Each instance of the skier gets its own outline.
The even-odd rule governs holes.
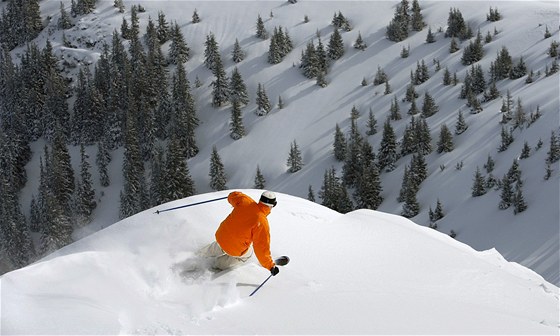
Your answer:
[[[214,261],[213,267],[220,270],[225,270],[239,264],[247,261],[252,255],[254,251],[258,260],[263,267],[269,270],[273,276],[277,275],[279,271],[271,256],[270,249],[270,232],[267,217],[270,213],[272,208],[277,204],[276,197],[274,193],[270,191],[263,192],[258,203],[248,196],[241,192],[235,191],[228,194],[228,202],[233,206],[233,210],[228,216],[220,225],[215,234],[216,241],[203,248],[199,251],[199,255],[210,257],[217,257]]]

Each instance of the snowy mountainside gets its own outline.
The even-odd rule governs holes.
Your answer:
[[[393,15],[397,1],[299,1],[294,6],[282,1],[135,1],[147,10],[140,14],[140,28],[144,32],[149,17],[155,18],[161,9],[170,21],[177,21],[191,49],[192,58],[185,64],[191,83],[198,76],[205,85],[194,90],[201,124],[196,133],[201,152],[189,161],[189,167],[199,193],[209,192],[208,177],[209,158],[213,145],[217,146],[228,175],[229,188],[247,188],[252,186],[257,164],[265,175],[268,189],[305,197],[310,184],[318,193],[326,169],[334,166],[340,174],[343,165],[333,159],[332,147],[335,124],[348,133],[350,111],[354,105],[360,111],[359,124],[363,134],[369,109],[374,112],[378,121],[378,133],[367,138],[376,151],[380,145],[382,124],[388,114],[393,95],[402,98],[418,61],[423,60],[429,65],[431,78],[416,88],[419,93],[429,92],[439,105],[441,111],[428,119],[434,144],[443,123],[452,129],[461,108],[470,127],[465,133],[454,137],[455,150],[445,154],[432,153],[426,157],[429,176],[423,183],[418,194],[420,213],[411,220],[421,225],[427,225],[429,207],[433,209],[438,198],[442,201],[446,215],[438,224],[440,232],[457,232],[457,239],[479,250],[495,248],[508,260],[518,262],[533,269],[553,283],[560,283],[558,166],[549,181],[543,181],[548,138],[552,130],[558,132],[560,105],[558,75],[544,77],[545,69],[553,60],[545,53],[552,39],[560,40],[557,27],[559,14],[557,3],[553,1],[476,1],[420,1],[425,21],[436,35],[435,44],[425,44],[426,30],[415,32],[400,44],[385,39],[385,29]],[[474,115],[469,114],[464,100],[458,99],[461,86],[442,86],[442,71],[436,72],[433,60],[438,60],[462,81],[469,68],[461,64],[462,51],[449,54],[449,40],[436,30],[446,29],[449,8],[458,8],[472,27],[482,33],[499,31],[492,42],[484,45],[485,56],[480,62],[486,73],[500,48],[507,46],[514,60],[522,56],[530,69],[541,73],[531,85],[524,84],[524,79],[499,81],[498,87],[503,96],[508,89],[515,99],[520,98],[528,112],[539,108],[544,115],[529,128],[514,131],[515,141],[506,152],[497,153],[500,142],[501,98],[484,104],[484,112]],[[66,36],[78,45],[75,49],[64,48],[60,31],[55,28],[60,2],[43,1],[41,5],[42,14],[52,16],[50,25],[37,40],[41,44],[48,38],[53,42],[56,54],[76,62],[77,66],[90,65],[98,58],[102,41],[110,42],[112,32],[120,27],[123,16],[108,1],[98,2],[94,13],[79,18],[77,26],[65,32]],[[204,39],[211,31],[216,36],[227,73],[237,66],[247,84],[252,101],[243,111],[247,136],[236,142],[229,137],[230,108],[213,109],[210,104],[212,73],[203,66]],[[500,191],[492,190],[477,199],[470,196],[473,176],[477,166],[481,168],[490,154],[496,161],[494,176],[501,178],[520,154],[524,142],[535,148],[540,138],[545,145],[520,162],[525,184],[524,195],[529,207],[525,212],[513,216],[512,210],[498,211]],[[346,49],[345,57],[333,63],[327,76],[328,86],[321,88],[303,76],[298,68],[301,52],[318,31],[325,45],[333,29],[330,23],[334,14],[339,10],[352,22],[353,30],[342,34]],[[115,152],[112,164],[113,186],[97,189],[100,200],[91,229],[105,227],[117,221],[122,162],[120,150]],[[255,22],[258,15],[262,16],[269,33],[277,26],[286,27],[296,47],[279,65],[267,64],[268,41],[255,38]],[[397,200],[405,166],[411,160],[408,156],[400,159],[396,170],[381,175],[384,201],[378,210],[399,215],[403,206]],[[264,85],[273,104],[281,96],[286,105],[282,110],[276,108],[266,117],[255,116],[254,96],[258,82]],[[290,145],[295,139],[302,150],[305,167],[295,174],[286,173],[286,160]],[[394,94],[384,95],[382,86],[370,85],[378,66],[382,67],[389,77]],[[408,103],[401,103],[402,120],[392,122],[399,139],[409,122]],[[244,61],[236,65],[229,58],[235,39],[239,40],[247,55]],[[28,183],[22,195],[22,203],[27,206],[37,189],[37,179]],[[498,7],[504,18],[496,22],[486,22],[489,6]],[[369,47],[363,52],[351,47],[359,32]],[[39,156],[35,155],[28,166],[29,176],[38,176]],[[408,59],[400,59],[400,50],[408,45],[412,51]],[[195,25],[189,22],[195,8],[203,20]],[[551,39],[543,39],[545,27],[549,27],[554,35]],[[370,84],[365,87],[359,85],[364,76]],[[96,148],[89,148],[90,157],[95,157]],[[128,19],[131,14],[128,7],[123,17]],[[305,14],[311,19],[308,23],[302,22]],[[86,48],[86,42],[94,43],[96,47]]]
[[[402,217],[369,210],[360,210],[343,215],[311,202],[284,194],[277,194],[279,204],[269,216],[271,227],[271,248],[273,255],[289,255],[292,261],[252,297],[247,296],[268,276],[268,271],[257,265],[255,256],[245,265],[217,277],[208,271],[195,275],[183,271],[197,249],[212,241],[215,228],[231,209],[225,200],[158,214],[154,211],[226,196],[226,191],[195,196],[163,205],[128,218],[66,247],[32,265],[3,275],[0,279],[2,291],[1,334],[346,334],[558,334],[558,288],[527,268],[507,261],[495,250],[479,252],[441,233],[417,225]],[[259,197],[260,190],[242,190],[253,198]]]

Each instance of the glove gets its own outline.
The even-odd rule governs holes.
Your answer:
[[[279,272],[279,268],[277,266],[273,266],[270,270],[270,271],[272,275],[272,276],[276,276]]]

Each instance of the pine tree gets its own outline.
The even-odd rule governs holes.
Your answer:
[[[362,162],[363,166],[361,170],[362,172],[358,179],[360,183],[357,183],[355,196],[357,201],[358,208],[369,209],[375,210],[380,206],[384,199],[381,195],[383,189],[381,185],[379,168],[372,162],[368,163]],[[364,146],[369,146],[370,143],[364,142]]]
[[[457,41],[453,36],[450,43],[449,52],[451,53],[455,53],[456,51],[460,50],[460,48],[457,42]]]
[[[394,96],[394,98],[392,102],[391,103],[389,118],[392,120],[398,120],[402,119],[402,117],[400,113],[400,110],[398,102],[396,96]]]
[[[57,23],[58,28],[63,30],[68,29],[70,29],[73,25],[71,21],[71,18],[69,14],[64,7],[64,5],[61,1],[60,6],[60,16]]]
[[[485,168],[488,174],[489,174],[494,170],[495,164],[495,163],[493,159],[490,155],[488,155],[487,160],[483,167]]]
[[[236,66],[232,72],[229,85],[229,100],[233,103],[237,102],[241,105],[246,105],[249,103],[249,99],[246,86],[241,74]]]
[[[309,185],[308,190],[308,195],[307,199],[312,202],[315,202],[315,194],[311,185]]]
[[[260,167],[257,165],[256,175],[255,176],[253,188],[256,189],[265,189],[266,185],[266,181],[262,173],[261,172]]]
[[[114,4],[113,6],[117,8],[120,14],[125,12],[125,9],[124,0],[114,0]]]
[[[166,175],[166,164],[164,156],[164,151],[163,146],[159,145],[155,147],[155,152],[152,157],[151,164],[150,176],[149,193],[149,203],[152,207],[160,204],[164,202],[164,196],[166,189],[164,175]]]
[[[351,120],[351,128],[349,138],[347,142],[346,156],[344,160],[343,171],[343,181],[346,186],[353,187],[357,185],[362,165],[362,149],[363,139],[358,130],[357,119],[359,115],[357,109],[353,106]]]
[[[379,85],[386,82],[388,79],[388,77],[384,71],[379,65],[376,74],[374,78],[373,84],[375,85]]]
[[[500,198],[499,209],[503,210],[508,208],[511,206],[513,198],[512,181],[511,182],[507,175],[503,175],[505,176],[502,179],[502,190],[500,196]]]
[[[473,185],[471,189],[472,193],[471,193],[473,197],[476,197],[484,195],[486,193],[484,177],[482,175],[478,166],[477,166],[474,177],[474,180]]]
[[[394,42],[399,42],[405,40],[408,36],[408,29],[410,21],[410,17],[408,13],[409,7],[408,0],[401,0],[401,3],[397,5],[393,18],[390,22],[386,29],[386,35],[388,39]]]
[[[210,178],[210,186],[213,190],[218,191],[227,189],[227,179],[224,166],[222,162],[218,152],[216,146],[213,146],[212,152],[210,160],[210,170],[209,174]]]
[[[434,224],[439,220],[443,218],[444,217],[443,208],[439,198],[438,197],[436,204],[435,210],[433,211],[432,212],[430,207],[430,222]]]
[[[411,26],[412,30],[417,31],[421,31],[426,25],[426,23],[424,22],[418,0],[413,0],[412,3],[412,13],[410,21]]]
[[[336,124],[335,130],[333,148],[334,146],[334,156],[337,161],[343,161],[346,157],[346,150],[347,148],[346,139],[338,124]]]
[[[78,225],[83,225],[88,223],[92,219],[91,215],[97,204],[95,200],[95,191],[93,187],[93,182],[91,172],[91,166],[88,160],[89,156],[85,152],[84,146],[80,145],[80,179],[77,186],[76,205],[76,214],[78,218]]]
[[[264,23],[260,15],[258,15],[256,26],[256,37],[257,37],[264,40],[268,38],[268,34],[265,28]]]
[[[232,60],[236,63],[238,63],[245,59],[245,53],[241,48],[241,47],[237,38],[236,39],[232,52]]]
[[[144,189],[144,164],[141,157],[138,133],[134,119],[129,113],[127,117],[127,127],[125,141],[123,168],[123,188],[120,194],[120,204],[119,215],[121,219],[131,216],[143,210],[143,206],[142,202]]]
[[[461,110],[459,110],[457,120],[455,126],[455,134],[459,135],[466,131],[468,128],[468,126],[463,116],[463,114]]]
[[[220,57],[218,44],[216,41],[214,34],[211,31],[206,37],[204,55],[204,65],[210,70],[214,72],[215,66],[218,58]]]
[[[529,157],[531,153],[531,149],[527,141],[525,141],[523,146],[522,151],[519,157],[521,159],[525,159]]]
[[[366,49],[367,48],[367,44],[364,41],[361,35],[361,31],[360,33],[359,31],[358,36],[354,44],[354,48],[362,51]]]
[[[415,216],[419,213],[420,209],[420,207],[418,203],[416,194],[417,192],[416,188],[407,188],[405,195],[404,203],[402,207],[402,211],[401,214],[402,216],[407,218],[411,218]]]
[[[368,116],[367,129],[366,134],[369,136],[373,135],[377,133],[377,121],[373,112],[370,107]]]
[[[301,152],[295,140],[294,140],[290,147],[290,150],[287,162],[288,168],[288,172],[293,173],[294,173],[302,169],[303,165],[303,162]]]
[[[378,158],[378,165],[380,170],[384,170],[388,172],[395,169],[395,164],[398,158],[396,136],[393,129],[388,118],[384,124],[382,139],[379,147]]]
[[[188,46],[177,22],[172,25],[170,34],[171,42],[169,49],[169,63],[174,64],[183,63],[189,60],[190,56],[190,49]]]
[[[437,144],[437,152],[439,153],[446,152],[450,152],[454,149],[453,138],[452,134],[451,133],[445,124],[442,124],[440,132],[440,135],[439,140]]]
[[[324,175],[323,184],[319,192],[319,196],[322,200],[322,205],[339,212],[344,213],[351,211],[353,207],[351,200],[350,200],[346,189],[336,174],[335,168],[333,166],[331,169],[327,169]]]
[[[168,144],[167,157],[165,164],[165,173],[163,181],[164,187],[161,191],[162,195],[162,202],[167,202],[191,196],[196,193],[194,182],[191,177],[186,158],[184,152],[181,148],[181,144],[178,138],[172,135],[172,136]]]
[[[256,114],[259,116],[263,116],[269,113],[272,109],[268,96],[264,87],[265,86],[260,83],[258,83],[257,96],[256,101],[257,107]]]
[[[198,119],[196,115],[196,110],[194,104],[194,98],[192,95],[189,82],[186,76],[186,72],[182,62],[177,65],[176,71],[173,77],[172,89],[171,120],[170,124],[171,128],[170,133],[176,135],[181,144],[187,158],[193,157],[200,151],[196,143],[195,129],[198,125]]]
[[[429,27],[426,38],[426,43],[430,44],[431,43],[435,43],[436,41],[434,34],[432,32],[431,27]]]
[[[229,80],[225,72],[221,59],[221,58],[218,54],[214,61],[213,73],[215,77],[214,81],[211,83],[212,89],[212,106],[216,107],[220,107],[228,102],[230,98]]]
[[[502,152],[508,149],[509,146],[514,140],[511,130],[510,132],[506,127],[502,126],[501,131],[501,142],[499,147],[498,148],[498,152]]]
[[[342,37],[339,32],[335,27],[335,29],[333,33],[330,38],[327,49],[327,53],[329,58],[333,60],[337,60],[341,58],[344,54],[344,45]]]
[[[439,107],[436,103],[432,96],[426,91],[424,97],[424,99],[422,109],[422,117],[425,118],[432,116],[439,111]]]
[[[491,7],[490,6],[489,14],[487,14],[487,21],[495,22],[501,20],[501,15],[496,7],[496,9],[494,9]]]
[[[230,135],[232,139],[237,140],[241,138],[245,135],[245,130],[243,124],[240,104],[238,101],[234,101],[232,105],[231,119],[230,130]]]
[[[548,164],[552,164],[560,160],[560,141],[558,137],[553,130],[551,133],[549,145],[549,149],[547,153],[547,156],[546,161]]]
[[[170,37],[171,32],[167,21],[165,15],[162,11],[158,11],[158,24],[156,29],[156,33],[160,44],[162,44],[168,41]]]
[[[195,8],[193,13],[191,22],[194,24],[201,22],[201,20],[196,8]]]
[[[514,214],[517,214],[522,212],[526,210],[527,208],[528,207],[523,195],[522,187],[521,183],[517,182],[515,186],[515,191],[512,198],[512,201],[514,209]]]

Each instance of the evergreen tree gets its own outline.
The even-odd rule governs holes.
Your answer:
[[[143,210],[143,206],[142,202],[144,189],[144,164],[141,156],[138,133],[133,117],[129,113],[127,120],[127,126],[124,149],[123,172],[123,188],[120,194],[120,204],[119,215],[121,219],[131,216]]]
[[[156,29],[156,33],[160,44],[162,44],[168,41],[170,37],[171,33],[168,22],[167,21],[165,15],[162,11],[158,11],[158,24]]]
[[[398,158],[396,136],[393,129],[388,118],[384,124],[383,132],[378,154],[378,165],[380,170],[391,171],[395,169],[395,165]]]
[[[346,157],[346,150],[347,148],[346,139],[338,124],[336,124],[335,131],[333,147],[334,147],[334,156],[337,161],[343,161]]]
[[[388,79],[388,77],[384,71],[379,65],[376,74],[374,78],[373,84],[375,85],[379,85],[386,82]]]
[[[451,53],[455,53],[456,51],[460,50],[460,48],[457,42],[457,41],[453,36],[450,43],[449,52]]]
[[[70,15],[69,14],[64,7],[64,5],[61,0],[60,7],[60,16],[57,23],[58,28],[63,30],[68,29],[69,29],[73,26]]]
[[[214,81],[211,83],[212,89],[212,105],[215,107],[220,107],[228,102],[230,97],[229,82],[222,63],[221,58],[218,54],[215,59],[214,64],[213,73],[215,77]]]
[[[402,207],[402,211],[401,214],[402,216],[407,218],[411,218],[415,216],[419,213],[420,209],[417,199],[416,195],[418,191],[414,188],[407,188],[405,195],[404,203]]]
[[[392,102],[391,103],[389,118],[392,120],[398,120],[402,119],[402,117],[400,113],[400,110],[398,102],[396,96],[394,96],[394,98]]]
[[[379,168],[371,161],[369,162],[363,158],[367,155],[362,153],[362,162],[361,173],[358,177],[358,182],[356,185],[356,190],[355,195],[358,208],[369,209],[377,209],[384,199],[381,195],[383,189],[381,185]],[[364,143],[364,151],[371,151],[371,147],[366,140]]]
[[[486,193],[484,177],[482,175],[478,166],[477,167],[476,172],[475,172],[473,185],[471,189],[472,193],[471,193],[473,197],[476,197],[484,195]]]
[[[229,100],[233,103],[237,102],[241,105],[246,105],[249,103],[249,99],[246,86],[241,74],[236,66],[232,72],[232,73],[229,85]]]
[[[125,9],[124,0],[114,0],[114,4],[113,6],[117,8],[120,14],[125,12]]]
[[[461,110],[459,110],[457,120],[455,126],[455,134],[459,135],[466,131],[468,128],[468,126],[463,116],[463,114]]]
[[[335,168],[333,167],[325,171],[324,177],[323,184],[319,192],[319,196],[322,200],[322,205],[339,212],[344,213],[351,211],[353,207],[351,200],[350,200],[346,189],[336,174]]]
[[[196,8],[195,8],[193,13],[191,22],[194,24],[199,23],[201,20]]]
[[[190,56],[190,49],[188,46],[177,22],[171,26],[170,34],[171,42],[169,49],[169,53],[168,57],[171,64],[183,63],[189,60]]]
[[[368,116],[367,129],[366,133],[368,136],[373,135],[377,133],[377,121],[374,114],[372,110],[370,108]]]
[[[489,175],[494,169],[495,165],[495,163],[493,159],[489,154],[487,160],[487,161],[484,165],[484,167],[486,170]]]
[[[258,83],[257,96],[256,101],[257,107],[256,114],[259,116],[263,116],[269,113],[272,109],[268,96],[264,87],[265,86],[260,84],[262,83]]]
[[[242,61],[245,57],[245,53],[241,48],[241,47],[237,38],[236,37],[236,41],[235,41],[232,53],[232,60],[236,63],[238,63]]]
[[[237,140],[245,135],[245,130],[243,124],[240,104],[238,101],[234,101],[232,105],[231,119],[230,130],[230,135],[232,139]]]
[[[204,65],[210,70],[214,72],[215,66],[218,58],[220,58],[218,43],[216,42],[214,34],[211,31],[206,37],[204,55]]]
[[[176,136],[172,136],[169,142],[167,152],[167,157],[165,165],[164,186],[162,193],[162,202],[166,202],[191,196],[196,193],[195,187],[188,167],[187,160],[181,147],[181,142]]]
[[[339,32],[335,27],[335,29],[333,33],[330,38],[327,49],[327,53],[329,58],[333,60],[337,60],[341,58],[344,54],[344,45],[342,37]]]
[[[312,202],[315,202],[315,194],[311,185],[309,185],[308,190],[308,195],[307,199]]]
[[[227,179],[224,166],[222,162],[218,152],[216,146],[213,146],[213,148],[210,160],[210,170],[209,174],[210,178],[210,186],[213,190],[218,191],[227,189]]]
[[[426,38],[426,43],[430,44],[431,43],[435,43],[436,41],[434,34],[432,32],[431,27],[429,27],[428,30]]]
[[[185,151],[185,156],[188,158],[194,157],[199,151],[196,141],[194,130],[198,125],[198,119],[196,115],[196,110],[194,104],[194,99],[192,95],[189,82],[186,76],[186,72],[182,63],[177,64],[176,72],[173,77],[172,92],[172,103],[171,128],[170,133],[176,135],[181,144],[181,148]]]
[[[266,185],[266,181],[262,173],[261,172],[260,167],[257,165],[256,175],[255,176],[253,188],[256,189],[265,189]]]
[[[495,22],[501,20],[501,15],[496,7],[496,9],[493,9],[491,6],[489,12],[487,15],[487,21]]]
[[[413,0],[412,3],[412,14],[410,20],[410,22],[412,30],[417,31],[421,31],[426,25],[426,24],[423,19],[423,15],[422,15],[420,6],[418,0]]]
[[[449,13],[447,25],[447,29],[444,37],[453,37],[451,38],[457,37],[463,40],[471,37],[469,31],[469,29],[462,16],[462,14],[459,9],[455,8],[451,8]]]
[[[445,124],[442,124],[440,132],[440,135],[439,140],[437,144],[437,152],[439,153],[446,152],[450,152],[454,149],[453,138],[452,134],[451,133]]]
[[[517,214],[526,210],[527,208],[528,207],[523,195],[522,187],[521,183],[517,182],[515,186],[515,191],[512,198],[512,201],[514,209],[514,214]]]
[[[354,48],[360,50],[364,51],[367,47],[367,45],[364,41],[362,37],[360,32],[359,31],[358,36],[354,44]]]
[[[302,169],[303,165],[302,155],[300,150],[295,140],[294,140],[290,147],[290,150],[287,162],[288,168],[288,172],[293,173],[294,173]]]
[[[80,145],[80,178],[77,186],[76,205],[76,214],[78,218],[78,225],[83,225],[88,223],[92,218],[92,211],[96,208],[97,204],[95,200],[95,191],[93,187],[93,182],[91,172],[91,166],[88,160],[89,156],[85,152],[84,146]]]
[[[265,28],[264,23],[260,15],[258,15],[256,26],[256,37],[257,37],[264,40],[268,38],[268,34]]]
[[[499,147],[498,148],[498,152],[502,152],[508,149],[509,146],[514,140],[511,130],[510,132],[506,127],[502,126],[501,131],[501,142]]]
[[[511,71],[513,67],[513,61],[506,46],[503,46],[497,54],[496,60],[491,63],[490,72],[491,77],[492,81],[496,81],[508,78]]]
[[[519,157],[521,159],[525,159],[529,157],[531,152],[531,149],[527,141],[526,140],[522,149],[522,151]]]
[[[560,141],[558,137],[553,130],[551,133],[549,145],[549,151],[547,152],[547,156],[546,161],[548,164],[552,164],[560,160]]]
[[[439,111],[439,107],[435,102],[435,101],[430,94],[426,91],[424,97],[424,99],[422,109],[422,117],[425,118],[432,116]]]
[[[504,176],[502,180],[502,190],[500,196],[500,198],[499,209],[503,210],[509,208],[512,204],[513,197],[512,182],[508,177],[509,176],[505,175]]]
[[[439,199],[438,197],[435,210],[433,212],[430,207],[430,222],[434,224],[439,220],[443,218],[444,217],[443,208]]]
[[[479,61],[483,58],[484,54],[482,43],[482,37],[480,31],[479,31],[475,40],[470,42],[468,46],[464,48],[463,55],[461,61],[463,65],[470,65],[475,63]]]
[[[164,199],[164,195],[166,191],[164,175],[166,173],[165,168],[166,163],[164,156],[164,151],[163,146],[159,145],[155,147],[155,152],[151,160],[150,180],[149,189],[149,203],[152,207],[163,203]]]
[[[361,171],[362,161],[362,149],[363,139],[359,132],[357,124],[358,111],[354,106],[351,121],[351,128],[349,138],[347,142],[346,156],[344,162],[343,169],[343,181],[346,186],[353,187],[357,185],[359,176]]]
[[[405,40],[408,36],[408,29],[410,21],[410,15],[408,14],[409,8],[408,0],[401,0],[401,3],[397,5],[395,11],[393,19],[390,22],[386,29],[386,35],[388,39],[394,42],[399,42]]]

